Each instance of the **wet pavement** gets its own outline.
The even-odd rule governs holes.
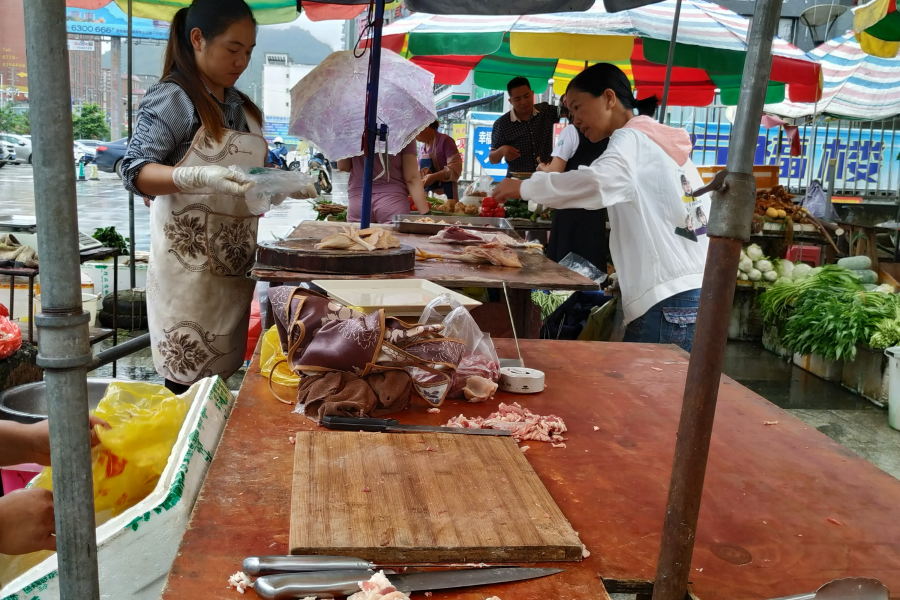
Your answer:
[[[900,478],[900,432],[890,429],[887,423],[887,411],[833,383],[824,381],[765,350],[761,344],[733,342],[727,348],[724,370],[726,374],[860,455],[895,477]],[[99,227],[114,226],[124,237],[128,235],[128,196],[116,175],[100,173],[100,181],[77,182],[79,228],[88,233]],[[0,171],[0,214],[34,215],[33,173],[31,166],[5,166]],[[309,201],[289,200],[260,219],[259,240],[287,235],[301,220],[316,218]],[[149,348],[117,362],[117,377],[147,381],[163,382],[152,366]],[[141,198],[135,198],[136,249],[146,251],[150,244],[149,211]],[[333,200],[346,204],[346,175],[336,173]],[[230,389],[238,389],[243,377],[243,369],[227,381]],[[107,365],[90,375],[112,377],[112,365]],[[111,340],[95,345],[95,352],[111,346]],[[119,340],[132,334],[123,331]]]

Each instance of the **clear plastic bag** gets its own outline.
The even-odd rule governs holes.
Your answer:
[[[482,175],[465,189],[465,196],[477,196],[486,197],[491,196],[494,183],[493,178],[489,175]]]
[[[569,252],[558,264],[592,280],[600,286],[606,281],[608,277],[607,273],[603,272],[592,263],[574,252]]]
[[[269,211],[271,207],[280,205],[288,195],[303,191],[313,185],[313,181],[309,175],[298,171],[287,171],[260,167],[246,168],[239,166],[232,166],[228,169],[242,173],[249,179],[255,182],[254,186],[246,192],[245,197],[249,211],[255,215],[261,215]]]
[[[475,376],[498,382],[500,364],[498,355],[489,334],[482,332],[468,310],[451,296],[445,294],[435,299],[426,307],[419,321],[420,324],[431,324],[440,322],[443,326],[442,334],[446,337],[463,340],[466,345],[466,350],[455,372],[448,397],[453,398],[464,398],[463,390],[469,378]],[[445,318],[437,311],[437,307],[447,305],[453,309]]]

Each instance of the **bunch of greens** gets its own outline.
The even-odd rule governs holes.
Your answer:
[[[828,360],[851,360],[855,358],[857,344],[867,344],[876,332],[878,323],[895,315],[900,303],[897,295],[846,289],[839,287],[813,287],[797,295],[793,302],[793,309],[784,324],[781,343],[789,350],[802,355],[816,354]]]
[[[876,323],[874,332],[869,340],[869,347],[877,349],[885,349],[900,344],[900,306],[896,307],[893,315]]]
[[[120,235],[113,226],[103,228],[96,228],[92,236],[93,238],[101,242],[106,247],[119,249],[124,254],[128,252],[128,244],[130,240]]]
[[[785,278],[780,279],[769,289],[760,296],[758,302],[759,312],[765,323],[782,328],[789,317],[798,300],[806,293],[825,290],[832,290],[836,293],[859,291],[863,289],[860,279],[856,274],[845,268],[834,265],[827,265],[812,270],[808,276],[790,281]]]

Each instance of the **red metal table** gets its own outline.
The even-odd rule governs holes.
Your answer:
[[[897,594],[900,590],[900,482],[739,384],[723,376],[693,562],[692,591],[702,600],[763,599],[815,590],[823,583],[841,576],[877,576]],[[526,364],[546,372],[547,391],[535,396],[500,395],[492,402],[472,405],[450,400],[439,415],[428,414],[421,400],[399,417],[405,422],[437,425],[460,413],[486,416],[501,401],[516,401],[540,414],[559,414],[569,426],[567,449],[552,449],[549,444],[532,443],[526,456],[592,554],[581,563],[559,563],[567,572],[547,579],[453,593],[435,593],[434,598],[481,600],[497,595],[505,600],[579,600],[605,597],[601,576],[613,586],[624,580],[653,580],[688,357],[676,347],[526,340],[521,342]],[[310,423],[273,398],[264,379],[258,375],[258,356],[251,365],[169,576],[163,599],[236,598],[225,582],[247,556],[287,553],[293,449],[287,438],[296,430],[312,428]],[[511,340],[497,340],[501,356],[514,356]]]

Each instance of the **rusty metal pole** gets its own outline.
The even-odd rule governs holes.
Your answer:
[[[755,205],[756,188],[752,168],[772,60],[772,42],[779,20],[782,0],[757,0],[749,37],[738,111],[730,143],[724,187],[715,193],[708,231],[710,240],[693,346],[688,370],[652,600],[683,600],[686,594],[715,411],[723,364],[729,321],[735,290],[734,275],[737,269],[742,242],[750,240],[750,228]]]

